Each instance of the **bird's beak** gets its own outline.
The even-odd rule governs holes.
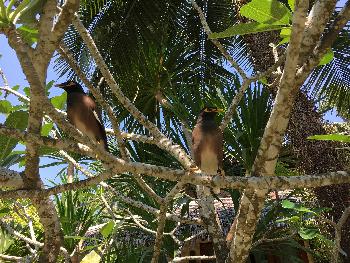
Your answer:
[[[217,111],[216,112],[220,113],[224,112],[224,110],[219,108],[215,110]]]

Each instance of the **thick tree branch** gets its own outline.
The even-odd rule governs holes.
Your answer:
[[[15,50],[23,70],[31,87],[30,91],[31,101],[29,108],[28,126],[27,131],[34,134],[40,134],[43,114],[42,107],[40,103],[41,98],[45,97],[45,93],[43,88],[44,78],[43,76],[39,77],[36,70],[38,67],[39,63],[36,63],[37,67],[34,66],[27,52],[28,51],[25,44],[14,28],[13,30],[8,31],[8,37],[10,46]],[[49,198],[39,199],[31,198],[31,199],[39,214],[40,220],[44,227],[45,231],[45,240],[42,254],[39,261],[44,262],[56,262],[59,253],[59,249],[63,241],[58,217],[53,203]],[[42,183],[39,173],[39,163],[38,144],[34,141],[28,141],[26,147],[26,153],[25,157],[26,161],[25,173],[23,178],[27,187],[34,189],[39,189],[42,187]],[[40,61],[44,64],[47,62],[45,61]],[[45,65],[45,72],[46,72],[47,65]]]
[[[306,16],[309,5],[309,1],[300,0],[296,2],[296,8],[293,17],[293,21],[291,39],[287,49],[286,62],[273,108],[262,139],[260,145],[252,170],[253,175],[262,176],[270,176],[274,174],[275,167],[282,142],[283,137],[287,127],[290,113],[294,100],[293,88],[295,85],[296,70],[298,62],[301,43],[305,26]],[[230,255],[233,262],[245,262],[248,256],[257,222],[259,219],[261,210],[263,207],[267,190],[259,190],[253,191],[245,190],[241,198],[239,210],[232,228],[235,228],[233,242],[231,242]]]
[[[315,2],[307,18],[305,30],[303,39],[301,44],[299,60],[300,61],[304,62],[312,51],[316,45],[320,38],[320,37],[324,30],[326,25],[328,22],[333,12],[337,1],[335,0],[320,0]]]
[[[297,86],[301,86],[307,78],[310,73],[319,63],[324,54],[325,54],[332,45],[341,31],[350,19],[350,0],[348,0],[345,5],[340,12],[331,25],[327,33],[322,36],[321,40],[314,49],[310,57],[309,58],[298,71],[297,78]]]
[[[53,6],[58,2],[50,0],[44,5],[44,13],[42,17],[41,16],[42,21],[40,23],[39,39],[36,47],[34,52],[35,54],[33,58],[36,65],[36,69],[39,75],[43,74],[44,79],[46,79],[47,66],[51,58],[53,53],[59,45],[61,39],[71,23],[74,13],[78,10],[79,6],[79,0],[66,0],[62,7],[57,19],[56,23],[54,25],[54,16],[56,12],[53,12],[59,9]]]

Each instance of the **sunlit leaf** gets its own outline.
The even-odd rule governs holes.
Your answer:
[[[263,24],[276,25],[286,25],[290,24],[290,20],[292,15],[288,8],[280,2],[276,0],[253,0],[240,8],[240,13],[241,15]]]
[[[114,221],[110,221],[101,228],[100,233],[104,236],[102,237],[107,238],[112,232],[114,228]]]
[[[54,107],[58,109],[62,109],[64,108],[67,97],[67,93],[65,92],[61,94],[61,95],[53,97],[52,99],[51,97],[51,102],[54,106]]]
[[[33,28],[31,28],[27,26],[22,26],[17,29],[22,37],[22,39],[30,45],[31,45],[37,42],[38,38],[38,30]]]
[[[83,258],[80,262],[83,263],[99,263],[101,259],[101,258],[94,250],[92,251]]]
[[[18,85],[16,85],[12,87],[13,90],[18,91],[20,86]]]
[[[288,0],[288,3],[292,11],[294,11],[295,4],[295,0]]]
[[[9,114],[5,122],[5,126],[11,128],[15,128],[23,131],[27,127],[28,117],[28,113],[25,111],[16,111]],[[2,159],[9,155],[11,152],[15,147],[19,141],[18,139],[12,138],[7,137],[3,135],[0,135],[0,159]]]
[[[26,96],[29,97],[30,97],[30,88],[28,87],[24,87],[23,90]]]
[[[342,142],[346,143],[350,142],[350,135],[338,134],[328,134],[326,135],[318,135],[310,136],[306,139],[321,140],[326,140]]]
[[[319,232],[318,229],[314,228],[300,228],[298,232],[299,234],[302,238],[307,240],[312,239],[317,236]]]
[[[292,202],[288,200],[283,200],[282,203],[282,207],[285,208],[291,209],[295,208],[295,203]]]
[[[9,101],[5,100],[0,100],[0,113],[4,113],[7,114],[11,111],[12,107],[11,103]]]
[[[313,211],[308,208],[305,207],[299,204],[296,204],[288,200],[283,200],[282,203],[282,207],[287,209],[291,209],[301,212],[315,213]]]
[[[283,28],[280,33],[280,37],[283,38],[292,36],[291,35],[291,28],[289,27],[285,27],[287,28]]]
[[[334,56],[334,53],[332,49],[329,49],[326,54],[322,57],[318,65],[321,66],[319,65],[324,65],[329,63],[333,60]]]

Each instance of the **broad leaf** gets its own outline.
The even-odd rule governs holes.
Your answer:
[[[288,3],[292,11],[294,12],[295,2],[295,0],[288,0]]]
[[[53,127],[53,123],[47,123],[43,125],[41,131],[41,135],[44,136],[48,136]]]
[[[22,35],[22,39],[30,45],[31,45],[37,42],[38,38],[38,30],[30,27],[28,26],[22,26],[17,29],[19,30],[21,37]]]
[[[310,136],[306,139],[323,140],[328,140],[342,142],[346,143],[350,142],[350,135],[338,134],[328,134],[326,135],[318,135]]]
[[[299,234],[302,238],[307,240],[312,239],[318,235],[318,229],[314,228],[300,228],[298,232]]]
[[[24,86],[23,91],[27,97],[30,97],[30,88],[29,87],[25,87]]]
[[[329,63],[333,60],[334,56],[334,53],[332,49],[329,49],[326,54],[322,57],[318,65],[321,66],[319,65],[324,65]]]
[[[16,111],[14,112],[10,113],[5,122],[5,126],[9,127],[10,128],[15,128],[23,131],[27,127],[28,117],[28,113],[24,111]],[[11,152],[16,146],[19,141],[18,139],[12,138],[7,137],[3,135],[0,135],[0,159],[2,159],[9,155]]]
[[[0,113],[4,113],[7,114],[11,111],[12,107],[11,103],[9,101],[5,100],[0,100]]]
[[[288,8],[280,2],[276,0],[254,0],[241,7],[240,12],[241,15],[248,18],[260,23],[272,25],[286,25],[290,24],[290,22],[292,15]]]
[[[282,203],[282,207],[285,208],[290,209],[294,209],[295,207],[295,203],[292,202],[288,200],[283,200]]]
[[[61,95],[53,97],[52,99],[51,97],[51,102],[54,106],[55,108],[59,109],[63,109],[64,106],[67,98],[67,93],[65,92],[61,94]]]
[[[84,257],[81,261],[81,263],[99,263],[101,259],[101,258],[94,250],[92,251]]]
[[[112,232],[114,228],[114,221],[111,221],[109,222],[101,228],[100,233],[104,236],[102,237],[107,238]]]
[[[287,209],[291,209],[301,212],[315,213],[313,211],[305,207],[300,205],[301,204],[296,204],[288,200],[283,200],[282,203],[282,207]]]
[[[283,28],[280,33],[280,37],[283,38],[290,37],[291,35],[291,27],[285,27],[287,28]]]
[[[283,28],[286,26],[280,25],[273,25],[263,24],[256,22],[251,22],[249,23],[243,23],[232,26],[226,29],[225,31],[217,33],[213,33],[209,35],[209,38],[212,39],[220,38],[229,37],[236,35],[242,35],[256,33],[268,31],[278,30]]]
[[[10,208],[6,207],[5,207],[1,209],[0,210],[0,217],[4,217],[6,215],[11,211]]]

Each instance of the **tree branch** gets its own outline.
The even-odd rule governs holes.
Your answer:
[[[275,166],[282,142],[283,136],[287,127],[290,113],[294,100],[293,88],[295,84],[295,78],[301,43],[305,26],[306,16],[308,9],[309,1],[301,0],[296,2],[296,8],[293,17],[292,31],[289,45],[288,45],[285,65],[280,84],[272,111],[268,122],[264,132],[252,170],[253,175],[262,176],[269,176],[274,175]],[[249,250],[251,246],[254,232],[259,219],[261,210],[263,207],[266,195],[268,191],[257,187],[257,191],[245,190],[240,201],[240,207],[234,223],[231,228],[235,228],[233,242],[231,242],[230,257],[233,262],[245,262],[249,254]]]

